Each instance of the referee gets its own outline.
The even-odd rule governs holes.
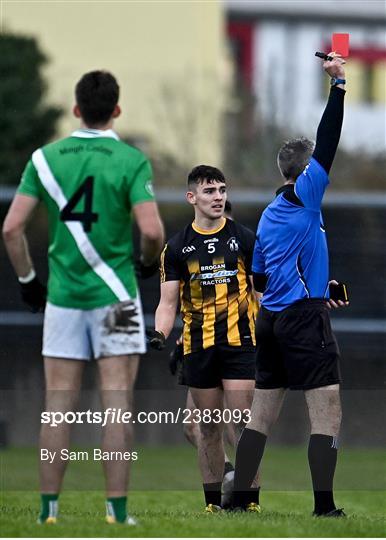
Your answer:
[[[252,267],[255,289],[263,293],[262,306],[258,316],[256,329],[257,347],[257,367],[256,386],[250,420],[242,434],[237,448],[233,507],[244,510],[249,502],[251,485],[261,461],[268,433],[278,417],[287,388],[304,391],[311,425],[308,454],[314,493],[314,516],[341,517],[345,515],[342,509],[336,509],[333,496],[333,480],[337,458],[337,441],[341,420],[341,408],[339,392],[340,377],[338,364],[339,350],[331,328],[328,309],[329,290],[327,241],[321,212],[322,197],[329,182],[328,176],[339,141],[343,118],[344,88],[345,83],[344,60],[332,52],[333,60],[323,62],[323,67],[331,78],[331,89],[328,101],[317,131],[316,145],[304,138],[288,141],[280,149],[277,162],[285,183],[276,193],[276,197],[263,212],[257,230]]]

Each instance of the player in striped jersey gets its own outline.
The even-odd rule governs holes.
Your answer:
[[[234,467],[229,456],[225,453],[225,462],[224,473],[222,483],[222,490],[223,492],[221,505],[224,509],[230,507],[234,478]],[[184,385],[185,383],[183,376],[183,338],[182,333],[176,343],[176,346],[170,354],[169,368],[172,375],[177,375],[179,384]],[[183,430],[186,440],[197,449],[199,444],[200,428],[197,422],[192,421],[183,424]],[[236,446],[237,442],[237,436],[232,422],[224,424],[224,441],[232,446]],[[185,408],[191,410],[193,416],[196,408],[190,390],[188,390]],[[232,206],[229,200],[227,199],[224,206],[224,217],[233,220],[232,211]]]
[[[190,389],[196,408],[202,411],[211,410],[209,421],[200,421],[199,459],[207,511],[219,510],[221,503],[221,486],[224,470],[223,423],[216,421],[219,415],[214,410],[222,411],[224,398],[230,410],[249,411],[254,386],[255,362],[255,319],[257,311],[257,303],[251,282],[251,257],[253,252],[254,234],[247,228],[224,217],[224,208],[227,195],[224,174],[214,167],[202,165],[192,170],[188,178],[187,200],[194,208],[195,220],[182,231],[169,240],[161,256],[161,297],[155,318],[155,331],[149,342],[155,348],[162,348],[173,327],[179,298],[184,325],[183,332],[183,379]],[[253,502],[258,506],[258,489],[255,488]]]

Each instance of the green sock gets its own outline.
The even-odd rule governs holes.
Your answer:
[[[115,497],[107,498],[106,505],[107,514],[115,518],[117,522],[121,522],[121,523],[125,522],[127,515],[127,499],[126,495],[121,497]]]
[[[52,517],[57,517],[58,513],[58,499],[59,495],[58,493],[54,494],[45,494],[41,493],[41,512],[39,516],[39,521],[42,522],[46,521],[47,518]]]

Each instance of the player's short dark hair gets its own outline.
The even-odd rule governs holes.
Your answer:
[[[292,180],[296,181],[297,177],[301,174],[309,162],[314,148],[314,142],[306,138],[302,137],[301,138],[293,139],[285,142],[279,150],[277,158],[277,163],[280,171],[284,178],[288,180]]]
[[[228,200],[226,200],[224,208],[224,212],[230,215],[232,214],[232,205],[230,201]]]
[[[94,70],[83,75],[76,85],[75,92],[76,102],[79,108],[82,118],[88,126],[104,124],[109,121],[118,102],[119,96],[119,86],[114,76],[110,72],[99,70]]]
[[[199,165],[194,167],[190,173],[189,173],[187,182],[189,187],[193,184],[197,185],[205,181],[209,183],[217,182],[221,182],[226,183],[224,175],[218,168],[206,165]]]

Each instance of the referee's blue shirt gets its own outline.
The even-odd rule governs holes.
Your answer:
[[[324,193],[329,181],[327,173],[315,159],[311,158],[310,163],[296,180],[294,191],[299,201],[292,202],[285,197],[285,191],[280,192],[264,211],[258,225],[252,265],[252,271],[256,273],[264,273],[268,278],[262,301],[264,307],[273,311],[280,311],[299,300],[307,298],[328,298],[329,263],[326,237],[321,212],[321,204]]]

